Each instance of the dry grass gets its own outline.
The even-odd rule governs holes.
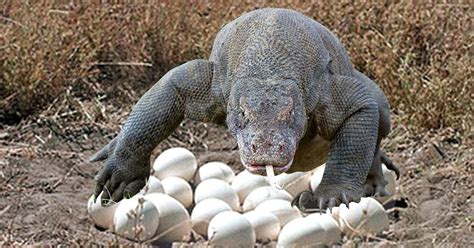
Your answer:
[[[472,7],[467,4],[422,3],[417,1],[341,1],[256,1],[170,1],[162,0],[160,4],[71,4],[64,1],[54,3],[7,1],[0,3],[0,123],[15,123],[28,116],[59,105],[65,95],[71,95],[78,99],[92,100],[108,98],[130,104],[164,72],[176,65],[191,59],[207,57],[211,49],[212,41],[221,26],[245,12],[260,7],[276,6],[296,9],[314,18],[333,30],[348,48],[355,66],[377,81],[388,95],[394,114],[399,115],[401,124],[406,125],[410,131],[422,131],[450,127],[461,133],[470,132],[473,93],[472,38]],[[91,114],[80,118],[99,118]]]

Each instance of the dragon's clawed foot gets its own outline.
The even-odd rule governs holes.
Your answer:
[[[110,202],[117,202],[124,198],[129,198],[138,193],[145,185],[150,174],[149,163],[149,159],[145,157],[141,158],[133,157],[126,157],[120,156],[120,152],[115,149],[115,140],[105,147],[90,159],[91,162],[106,160],[105,164],[95,178],[96,182],[97,182],[94,195],[96,200],[103,191],[101,198],[101,203],[104,207]]]
[[[102,170],[100,172],[95,179],[97,183],[94,196],[95,195],[96,199],[103,190],[102,201],[102,205],[106,204],[108,201],[117,202],[124,198],[129,198],[138,193],[143,188],[150,173],[149,167],[134,166],[129,163],[132,161],[121,161],[117,163],[111,163],[114,159],[113,157],[108,159]]]
[[[306,213],[318,211],[321,212],[326,209],[330,210],[334,207],[336,207],[343,203],[347,205],[351,202],[359,202],[360,200],[361,194],[353,190],[347,189],[342,186],[336,185],[319,185],[315,192],[308,191],[304,191],[295,196],[292,202],[292,206],[297,206],[301,211]]]

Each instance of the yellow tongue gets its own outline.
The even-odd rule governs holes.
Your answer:
[[[282,188],[281,185],[280,187],[276,181],[275,174],[274,176],[273,166],[269,165],[267,165],[266,168],[267,177],[269,181],[270,185],[274,191],[283,189]]]

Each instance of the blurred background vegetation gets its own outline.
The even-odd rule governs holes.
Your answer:
[[[397,1],[393,0],[377,1],[293,1],[289,0],[261,1],[172,1],[162,0],[153,4],[135,1],[131,4],[116,4],[98,3],[80,4],[73,1],[5,1],[0,2],[0,122],[4,124],[15,124],[26,118],[32,118],[65,106],[76,109],[69,113],[73,118],[99,121],[105,116],[100,104],[106,102],[121,106],[130,105],[165,72],[175,66],[192,59],[208,57],[215,35],[223,25],[248,11],[262,7],[281,7],[295,9],[317,20],[334,32],[347,47],[355,67],[365,73],[379,84],[389,98],[396,125],[402,124],[411,132],[449,128],[460,134],[470,132],[472,121],[473,90],[472,41],[472,4],[449,4],[424,1]]]

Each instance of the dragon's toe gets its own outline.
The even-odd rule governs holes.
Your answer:
[[[310,191],[306,190],[301,192],[295,196],[291,203],[292,206],[295,206],[302,211],[305,212],[306,208],[314,207],[312,206],[313,198],[313,193]]]
[[[334,207],[344,204],[348,205],[350,201],[351,202],[359,202],[361,194],[354,190],[343,187],[339,185],[320,185],[314,192],[306,191],[301,192],[294,198],[292,202],[292,206],[297,206],[301,211],[306,213],[315,212],[321,212],[326,209],[330,210]]]

